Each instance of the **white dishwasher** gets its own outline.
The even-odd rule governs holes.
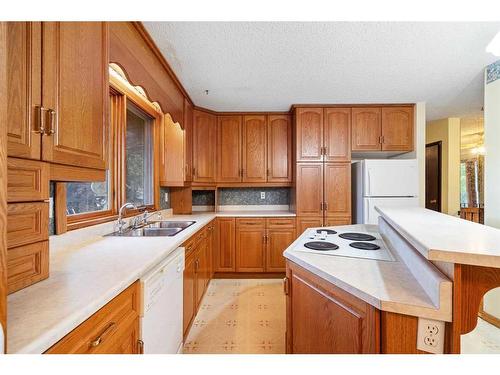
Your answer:
[[[146,276],[141,279],[144,301],[143,316],[141,320],[141,326],[142,340],[144,343],[144,354],[173,354],[180,353],[182,349],[183,339],[183,277],[185,248],[179,247]]]

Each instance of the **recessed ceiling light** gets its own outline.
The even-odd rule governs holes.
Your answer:
[[[486,47],[486,52],[492,53],[492,54],[496,56],[500,56],[500,33],[499,31]]]

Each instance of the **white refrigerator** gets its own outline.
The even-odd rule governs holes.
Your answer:
[[[353,224],[378,224],[378,219],[379,215],[375,208],[376,206],[383,207],[393,207],[418,206],[419,177],[417,159],[367,159],[352,163],[352,202]]]

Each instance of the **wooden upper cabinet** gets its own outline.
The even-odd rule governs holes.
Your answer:
[[[206,112],[198,110],[194,110],[193,117],[193,182],[215,184],[216,168],[216,147],[217,131],[216,116]]]
[[[184,123],[184,169],[185,167],[184,176],[184,181],[188,182],[192,181],[192,170],[193,140],[193,107],[185,97],[184,102],[184,117],[183,115]]]
[[[168,114],[163,116],[163,130],[161,139],[163,140],[161,143],[163,147],[161,151],[162,155],[160,177],[160,184],[163,186],[183,186],[185,179],[185,153],[185,131],[181,128],[179,124],[173,122],[172,118]]]
[[[324,167],[324,186],[325,212],[325,216],[330,217],[351,217],[351,163],[326,163]]]
[[[267,117],[264,115],[250,115],[243,117],[242,138],[242,158],[243,182],[267,182],[267,150],[266,146],[267,138]]]
[[[322,205],[323,201],[323,163],[303,163],[301,164],[297,164],[296,168],[296,210],[297,216],[314,216],[318,217],[323,215]]]
[[[349,161],[351,158],[351,108],[326,108],[324,115],[324,133],[325,155],[325,161]]]
[[[104,22],[44,22],[42,26],[43,31],[42,74],[42,89],[43,107],[48,109],[45,114],[46,121],[45,134],[42,138],[42,159],[56,163],[99,169],[106,169],[106,132],[108,125],[109,84],[108,79],[108,25]]]
[[[365,108],[352,108],[352,151],[377,151],[381,150],[381,108],[375,107],[367,107]]]
[[[219,116],[217,120],[217,182],[240,182],[242,178],[241,161],[241,132],[242,120],[241,116]]]
[[[39,127],[41,100],[41,22],[7,22],[7,48],[6,52],[7,68],[7,140],[7,155],[39,160],[41,155],[41,136]]]
[[[295,115],[296,137],[296,162],[318,161],[322,161],[323,133],[323,108],[298,108]]]
[[[384,107],[382,110],[382,150],[387,151],[409,151],[413,150],[413,142],[414,122],[413,107]]]
[[[289,115],[269,115],[268,118],[267,143],[267,182],[292,182],[292,134],[291,119]]]
[[[265,233],[265,219],[261,218],[236,218],[236,233],[235,237],[236,245],[236,272],[265,272]]]

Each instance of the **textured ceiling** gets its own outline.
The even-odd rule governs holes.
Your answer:
[[[483,103],[483,68],[498,58],[485,52],[486,45],[500,29],[500,23],[458,23],[328,22],[145,22],[145,26],[174,70],[196,105],[219,111],[253,111],[288,110],[292,103],[362,103],[427,102],[427,119],[479,115]]]

